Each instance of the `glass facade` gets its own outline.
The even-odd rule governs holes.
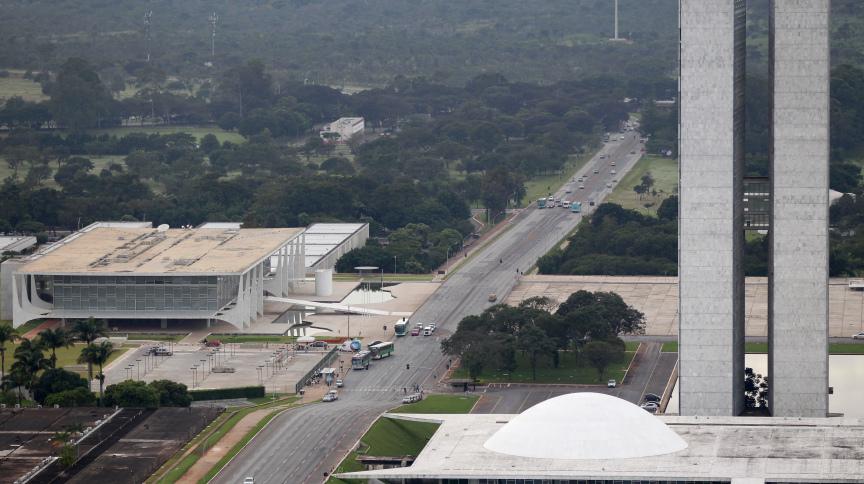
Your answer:
[[[53,295],[54,309],[100,311],[140,311],[145,312],[198,311],[216,311],[236,298],[239,276],[75,276],[50,276],[50,285],[46,291]]]

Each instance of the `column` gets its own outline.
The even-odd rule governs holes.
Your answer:
[[[773,85],[773,135],[771,159],[772,199],[773,215],[770,234],[769,325],[769,405],[774,416],[805,417],[825,417],[828,410],[828,267],[829,89],[830,54],[829,43],[829,0],[784,0],[771,2],[771,74]]]
[[[680,161],[679,190],[679,375],[680,411],[682,415],[726,416],[739,414],[743,406],[743,360],[744,286],[741,258],[744,239],[742,198],[743,146],[743,106],[745,42],[745,2],[741,0],[680,0],[680,16],[679,157]]]

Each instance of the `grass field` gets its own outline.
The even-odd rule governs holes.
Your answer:
[[[664,198],[672,194],[678,184],[678,162],[674,159],[655,156],[643,156],[636,165],[617,185],[605,202],[620,204],[623,208],[634,209],[647,214],[654,214]],[[654,188],[659,193],[656,198],[650,195],[644,195],[641,201],[632,189],[641,183],[642,176],[650,171],[655,181]]]
[[[597,384],[602,382],[606,379],[615,379],[621,382],[635,353],[638,343],[630,342],[623,358],[619,361],[610,365],[605,371],[602,377],[598,377],[596,369],[588,365],[584,358],[576,365],[576,355],[572,352],[561,352],[559,368],[554,368],[547,359],[541,360],[536,371],[536,380],[532,378],[532,371],[526,355],[521,352],[517,352],[517,369],[510,373],[486,369],[478,379],[484,382],[506,383],[546,383],[569,384]],[[469,378],[467,368],[459,367],[453,374],[453,378]]]
[[[848,343],[829,343],[829,354],[835,355],[850,354],[864,354],[864,344]],[[768,352],[768,343],[749,342],[745,344],[745,353],[764,354]],[[678,342],[665,342],[662,346],[662,352],[678,352]]]
[[[396,413],[439,413],[446,414],[469,413],[479,397],[472,395],[455,395],[433,394],[427,396],[419,402],[400,406],[393,409],[389,412]]]
[[[550,191],[554,192],[573,176],[593,156],[593,152],[579,157],[575,156],[571,156],[560,174],[537,176],[533,177],[525,183],[526,195],[522,202],[521,207],[527,206],[539,199],[548,195]]]
[[[19,71],[9,70],[9,77],[0,78],[0,105],[4,104],[7,99],[18,96],[22,98],[26,101],[39,102],[49,98],[42,93],[41,85],[33,81],[23,77],[23,72]]]
[[[389,456],[418,455],[437,429],[438,424],[427,422],[413,422],[384,418],[379,418],[361,439],[359,451],[365,454],[379,456]],[[390,412],[399,413],[468,413],[477,400],[478,396],[448,395],[429,395],[420,402],[395,408]],[[364,470],[362,466],[356,459],[358,452],[350,452],[333,473],[360,471]],[[331,476],[326,484],[351,484],[362,481],[340,479]]]
[[[123,136],[132,133],[149,133],[163,134],[186,133],[194,136],[199,140],[208,134],[214,134],[220,142],[229,141],[233,143],[241,143],[245,142],[245,138],[238,133],[223,130],[217,126],[152,126],[136,127],[124,127],[105,129],[95,129],[87,132],[94,135],[106,134],[118,136]]]
[[[57,367],[63,368],[67,366],[78,365],[77,360],[84,345],[80,343],[68,348],[60,348],[56,350],[57,358]],[[18,345],[17,343],[13,344],[7,343],[5,360],[4,371],[8,371],[11,365],[14,361],[14,352]],[[125,352],[128,348],[116,348],[112,353],[105,367]],[[43,352],[46,358],[49,358],[51,353],[47,350]]]

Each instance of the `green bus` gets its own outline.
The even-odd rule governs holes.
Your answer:
[[[372,357],[372,353],[369,351],[361,351],[353,355],[351,362],[352,364],[352,369],[359,370],[363,369],[368,370]]]
[[[570,211],[573,213],[580,213],[581,211],[581,202],[577,202],[575,201],[571,203],[570,207]]]
[[[392,355],[395,349],[393,342],[383,342],[369,347],[372,355],[372,359],[380,359],[388,357]]]
[[[541,198],[537,200],[537,202],[538,208],[542,209],[546,207],[546,198]]]
[[[395,336],[399,337],[406,336],[408,323],[406,319],[404,318],[395,324]]]

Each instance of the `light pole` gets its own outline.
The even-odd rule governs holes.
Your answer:
[[[197,368],[194,366],[191,368],[190,369],[192,373],[192,386],[193,390],[196,386],[197,374]]]
[[[141,359],[136,359],[137,375],[137,380],[140,381],[140,367]],[[145,372],[146,374],[146,371]]]
[[[394,276],[397,272],[397,256],[394,255]]]

